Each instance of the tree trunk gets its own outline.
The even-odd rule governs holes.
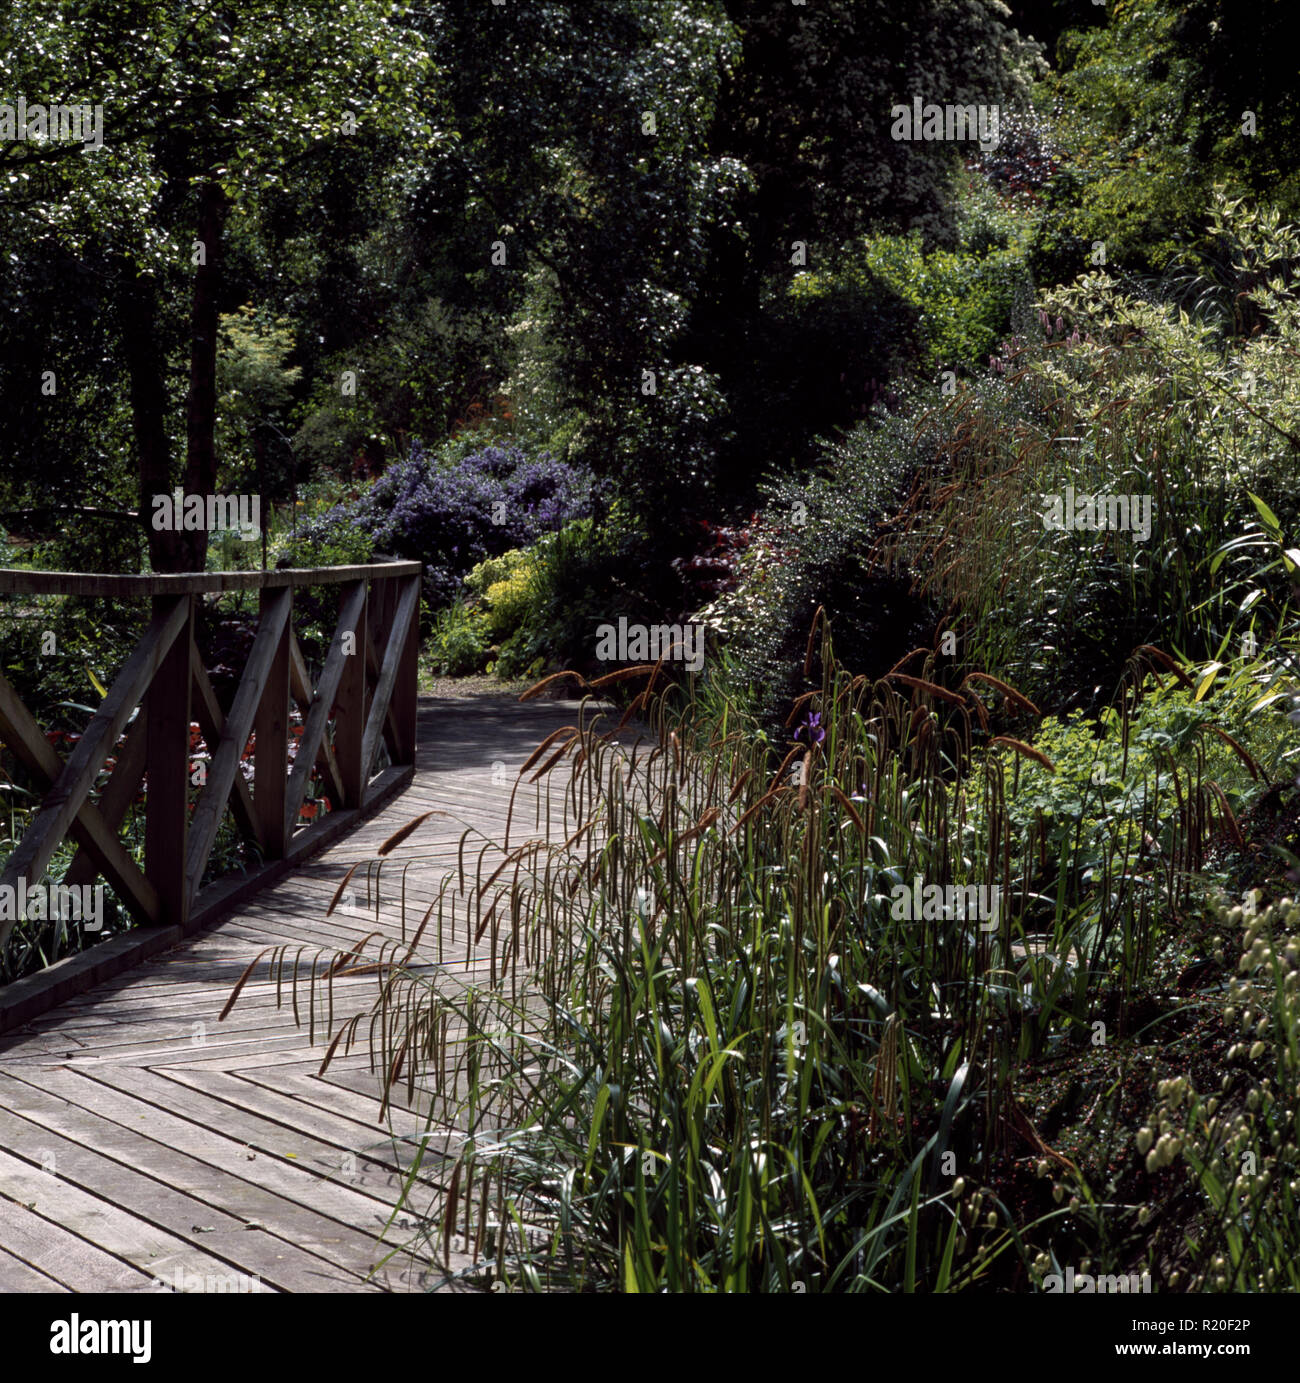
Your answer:
[[[143,525],[152,569],[161,573],[186,570],[187,560],[183,534],[167,529],[153,529],[153,495],[171,493],[173,487],[171,450],[166,428],[166,397],[163,363],[158,350],[157,287],[152,276],[139,274],[131,262],[122,263],[122,315],[121,338],[129,380],[133,429],[138,453],[139,492],[139,520]]]
[[[219,183],[210,181],[201,188],[196,238],[204,248],[204,262],[195,267],[191,315],[191,365],[187,412],[187,452],[184,482],[185,494],[213,495],[216,491],[217,467],[215,450],[217,334],[222,238],[229,203]],[[183,533],[190,571],[204,570],[209,536],[206,527]]]

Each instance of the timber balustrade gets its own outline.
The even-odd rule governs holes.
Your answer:
[[[63,883],[85,885],[101,874],[139,924],[194,929],[339,835],[406,787],[413,777],[416,742],[418,622],[421,563],[388,562],[370,565],[291,570],[136,576],[0,570],[0,594],[77,596],[152,601],[152,619],[67,759],[61,761],[38,723],[0,672],[0,736],[45,794],[0,875],[0,888],[40,882],[60,844],[70,836],[78,847]],[[196,599],[214,592],[258,590],[261,605],[256,635],[229,707],[222,707],[195,644]],[[339,618],[320,677],[313,688],[292,624],[296,589],[339,586]],[[264,863],[255,873],[201,885],[227,804],[244,837],[257,845]],[[146,783],[144,870],[140,869],[118,833],[143,779]],[[191,722],[197,722],[212,756],[197,801],[190,811]],[[314,767],[335,809],[300,828],[299,817]],[[304,727],[290,767],[291,699],[300,709]],[[239,769],[250,733],[255,737],[252,787]],[[90,791],[113,754],[117,760],[97,801],[90,801]],[[375,773],[381,743],[387,747],[390,765]],[[0,920],[0,948],[15,924]],[[334,719],[333,744],[325,732]]]

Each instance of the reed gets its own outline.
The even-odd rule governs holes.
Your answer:
[[[1045,1250],[1067,1261],[1082,1224],[1048,1200],[1031,1216],[1009,1196],[1040,1161],[1080,1205],[1100,1202],[1077,1167],[1040,1137],[1017,1094],[1022,1072],[1048,1055],[1086,1048],[1098,1012],[1126,1005],[1171,925],[1188,908],[1205,852],[1224,822],[1202,741],[1131,754],[1128,812],[1025,810],[1058,765],[1034,743],[1035,707],[1005,679],[967,675],[955,687],[925,650],[907,675],[870,683],[837,666],[827,622],[818,621],[821,684],[803,704],[793,745],[769,742],[725,684],[660,687],[631,746],[588,709],[530,760],[513,790],[509,841],[463,840],[460,866],[401,918],[401,940],[381,936],[315,967],[297,961],[291,983],[320,987],[327,975],[374,974],[377,996],[369,1014],[337,1030],[326,1064],[362,1041],[388,1095],[418,1107],[430,1127],[452,1132],[449,1152],[418,1156],[402,1194],[403,1214],[427,1197],[405,1251],[451,1275],[451,1236],[476,1247],[459,1276],[539,1290],[713,1291],[954,1290],[978,1286],[1025,1287]],[[947,906],[900,919],[892,900],[918,878],[937,886],[996,885],[1003,901],[990,927]],[[984,704],[1013,734],[988,734],[973,709]],[[1224,760],[1246,771],[1238,754],[1210,736]],[[1124,735],[1134,699],[1117,712]]]

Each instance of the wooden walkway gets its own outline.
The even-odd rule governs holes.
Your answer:
[[[516,769],[551,730],[575,720],[574,703],[421,699],[415,781],[405,793],[343,840],[206,931],[62,1004],[0,1040],[0,1291],[150,1291],[162,1282],[185,1290],[412,1291],[428,1285],[421,1263],[399,1249],[417,1229],[405,1218],[385,1229],[423,1120],[399,1104],[382,1117],[365,1041],[316,1076],[331,1033],[297,1026],[287,992],[280,1008],[264,961],[223,1023],[217,1020],[240,974],[261,949],[286,944],[331,948],[350,946],[377,928],[400,937],[401,862],[408,861],[406,936],[457,863],[458,842],[468,825],[500,841]],[[365,869],[356,875],[357,911],[324,913],[343,874],[413,817],[439,811],[394,850],[384,868],[379,918],[363,915]],[[335,1021],[369,1009],[377,988],[374,977],[335,980]],[[467,953],[463,924],[447,968],[473,970],[486,944]],[[535,836],[534,811],[516,806],[510,844]]]

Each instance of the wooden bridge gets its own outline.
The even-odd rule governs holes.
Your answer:
[[[101,872],[142,925],[0,990],[0,1291],[306,1291],[421,1290],[422,1263],[400,1250],[417,1226],[390,1220],[403,1171],[426,1132],[417,1112],[396,1100],[381,1117],[380,1087],[365,1051],[336,1057],[323,1078],[316,1076],[330,1036],[317,1014],[303,1026],[264,964],[223,1022],[219,1016],[244,969],[269,947],[345,950],[376,934],[407,937],[411,909],[423,911],[457,863],[463,837],[501,839],[517,768],[549,732],[574,718],[572,704],[416,700],[417,563],[310,571],[143,578],[0,572],[0,592],[141,596],[153,602],[151,623],[69,758],[62,764],[10,685],[0,677],[0,736],[47,791],[0,879],[39,878],[65,836],[79,844],[70,872],[82,882]],[[211,591],[256,588],[262,605],[256,638],[228,707],[214,693],[195,644],[195,602]],[[340,588],[340,619],[314,687],[292,627],[293,592],[330,583]],[[199,886],[226,805],[265,862],[249,875]],[[332,980],[333,1025],[372,1006],[375,977]],[[146,773],[145,870],[137,868],[117,832]],[[470,976],[487,966],[489,939],[438,938],[446,965]],[[356,877],[343,907],[329,908],[344,875],[422,813],[435,813]],[[306,825],[299,818],[310,775],[328,786],[335,809]],[[191,712],[211,753],[205,785],[193,801]],[[116,746],[116,768],[92,804],[91,788]],[[251,734],[255,771],[251,790],[239,768]],[[298,702],[303,728],[291,753],[290,701]]]

